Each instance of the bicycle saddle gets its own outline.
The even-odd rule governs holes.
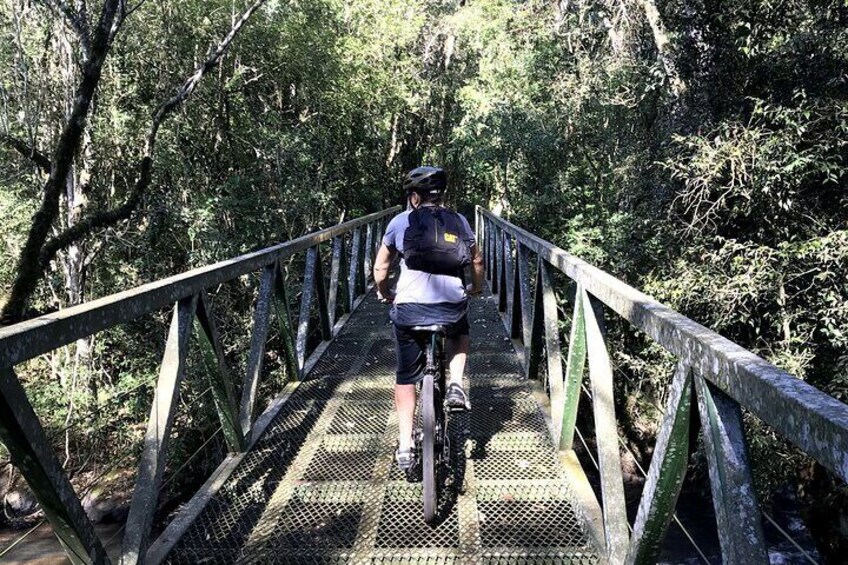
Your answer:
[[[447,326],[435,324],[436,325],[417,326],[413,326],[409,329],[412,331],[419,332],[423,332],[438,333],[445,334],[447,330]]]

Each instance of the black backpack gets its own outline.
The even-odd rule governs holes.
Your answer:
[[[409,213],[409,225],[404,234],[403,243],[403,255],[407,268],[434,274],[454,276],[464,278],[464,270],[471,262],[470,252],[467,243],[463,238],[464,224],[460,216],[455,212],[439,206],[422,206]]]

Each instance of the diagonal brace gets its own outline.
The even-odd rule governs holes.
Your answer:
[[[12,368],[0,368],[0,439],[9,451],[13,462],[26,479],[59,540],[73,564],[106,564],[110,562],[79,500],[51,446],[38,418],[34,412],[25,392]]]
[[[139,469],[122,546],[121,565],[133,565],[143,563],[154,513],[157,507],[160,485],[166,461],[166,453],[179,394],[180,385],[184,377],[187,352],[198,299],[197,294],[178,302],[174,309],[144,441],[144,447],[139,464]]]

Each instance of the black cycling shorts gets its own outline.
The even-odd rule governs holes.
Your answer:
[[[404,385],[415,384],[421,380],[426,361],[425,356],[427,344],[427,334],[420,332],[411,332],[408,326],[401,326],[395,325],[395,330],[397,361],[396,384]],[[448,324],[446,334],[448,338],[469,335],[469,326],[467,314],[454,324]]]

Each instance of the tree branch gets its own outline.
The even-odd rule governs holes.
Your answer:
[[[153,152],[159,129],[164,120],[192,94],[198,84],[210,71],[216,67],[239,32],[254,12],[268,0],[256,0],[234,24],[227,36],[219,43],[209,56],[189,77],[175,95],[161,104],[155,113],[147,136],[144,152],[139,167],[138,176],[132,191],[125,202],[117,208],[100,211],[79,220],[76,224],[67,228],[46,242],[39,256],[39,263],[46,268],[57,252],[71,244],[91,234],[94,230],[109,226],[122,220],[128,219],[137,208],[148,189],[152,178]]]
[[[653,0],[641,0],[641,4],[650,28],[651,28],[658,57],[664,69],[666,75],[669,81],[669,85],[672,93],[675,98],[679,98],[685,93],[687,86],[685,82],[681,77],[679,73],[673,52],[673,45],[670,45],[669,35],[666,31],[657,8]]]
[[[127,16],[127,0],[117,0],[117,13],[112,23],[112,25],[109,31],[109,39],[111,43],[120,30]]]
[[[125,17],[126,18],[128,17],[137,10],[144,4],[148,1],[146,0],[138,0],[134,6],[130,7],[126,10]]]
[[[39,263],[46,267],[59,251],[72,244],[86,237],[98,229],[110,226],[122,220],[128,219],[138,206],[151,180],[152,164],[152,158],[144,157],[141,163],[139,175],[132,192],[125,202],[117,208],[96,212],[80,220],[73,225],[67,228],[46,242],[39,256]]]
[[[181,104],[184,100],[190,96],[202,78],[210,71],[215,68],[240,30],[256,10],[260,8],[268,0],[256,0],[242,15],[234,24],[227,36],[220,42],[204,63],[197,67],[194,73],[188,77],[176,94],[160,106],[154,116],[152,125],[147,140],[150,151],[155,141],[158,129],[163,120]]]
[[[89,59],[91,51],[91,36],[88,21],[84,10],[79,11],[63,0],[37,0],[43,5],[58,15],[62,16],[69,27],[75,31],[80,41],[81,48],[85,62]]]
[[[54,152],[53,164],[45,187],[42,205],[36,213],[25,245],[18,259],[16,276],[11,293],[0,315],[0,323],[13,323],[21,320],[31,297],[50,262],[59,250],[91,234],[93,230],[113,224],[129,217],[141,201],[150,184],[154,149],[159,129],[164,120],[190,96],[204,76],[217,66],[232,42],[249,18],[268,0],[256,0],[233,25],[230,31],[173,96],[160,105],[154,115],[147,135],[136,182],[126,201],[117,208],[92,214],[48,240],[47,237],[57,216],[60,191],[69,173],[71,162],[78,149],[93,94],[99,82],[102,67],[114,37],[128,13],[138,8],[138,4],[128,12],[126,0],[106,0],[92,42],[92,56],[84,66],[75,104]]]
[[[7,134],[0,134],[0,143],[12,148],[28,159],[32,160],[35,165],[43,172],[49,174],[51,165],[50,158],[36,148],[17,138]]]
[[[25,311],[28,303],[48,264],[39,262],[46,240],[59,213],[59,201],[75,156],[79,149],[94,94],[99,84],[102,68],[111,46],[110,32],[117,10],[118,0],[106,0],[103,5],[97,27],[91,41],[90,57],[83,63],[80,81],[75,93],[73,106],[52,153],[50,172],[42,193],[42,203],[34,215],[27,239],[17,261],[15,278],[10,295],[0,314],[0,323],[20,321]]]

